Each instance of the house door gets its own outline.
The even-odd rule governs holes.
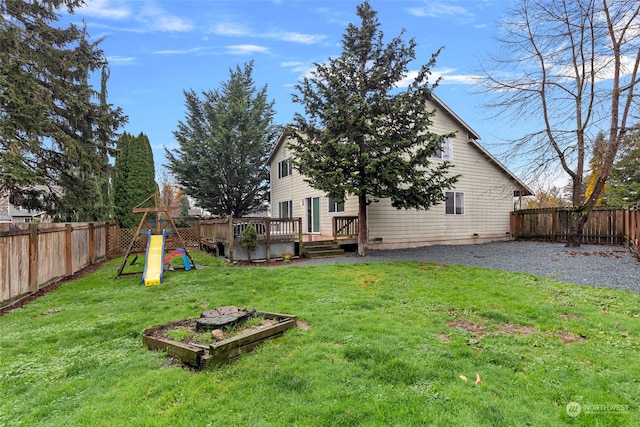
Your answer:
[[[312,198],[307,198],[307,232],[312,233],[320,233],[320,197],[314,197]]]

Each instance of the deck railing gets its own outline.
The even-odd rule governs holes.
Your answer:
[[[298,242],[302,241],[302,218],[284,218],[252,217],[234,218],[230,216],[224,219],[213,219],[200,221],[200,233],[202,243],[209,246],[213,246],[219,244],[228,245],[229,249],[229,258],[233,260],[233,246],[240,243],[243,234],[245,230],[249,225],[253,225],[257,232],[259,242],[266,245],[267,258],[269,258],[271,243],[282,242]]]
[[[334,238],[350,238],[358,236],[358,216],[338,216],[333,218],[333,234]]]

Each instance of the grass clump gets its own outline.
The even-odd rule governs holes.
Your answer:
[[[0,426],[121,425],[136,426],[159,425],[177,426],[246,424],[255,425],[631,425],[637,420],[640,388],[636,373],[640,370],[640,296],[631,292],[572,285],[529,275],[429,263],[380,263],[272,268],[258,267],[230,268],[206,254],[194,252],[198,270],[167,272],[161,286],[143,287],[136,276],[113,279],[120,260],[111,261],[98,270],[0,318]],[[197,316],[204,310],[227,305],[291,314],[310,325],[308,330],[295,329],[224,366],[194,373],[177,366],[167,367],[164,353],[149,352],[142,344],[142,331],[148,327]],[[572,401],[583,409],[575,418],[566,409]]]

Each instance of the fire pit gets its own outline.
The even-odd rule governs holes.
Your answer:
[[[240,310],[232,305],[202,312],[200,318],[184,319],[145,329],[143,339],[145,346],[151,350],[162,350],[183,363],[197,369],[201,369],[213,365],[222,365],[237,356],[250,351],[264,341],[273,338],[280,336],[287,330],[296,326],[297,316],[252,310]],[[214,342],[204,343],[197,338],[203,336]],[[175,332],[179,331],[182,339],[180,340],[171,331]],[[252,327],[244,327],[250,323]]]

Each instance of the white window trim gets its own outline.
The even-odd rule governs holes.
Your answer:
[[[441,149],[439,149],[434,153],[433,157],[444,160],[453,160],[453,139],[448,137],[444,139],[442,145]]]
[[[284,178],[288,176],[292,175],[292,168],[290,159],[285,159],[279,162],[278,163],[278,178]]]
[[[345,211],[345,204],[344,202],[340,203],[335,202],[331,197],[327,197],[328,211],[328,213],[341,213]],[[339,208],[341,205],[342,209],[340,211]]]
[[[288,201],[283,201],[278,203],[279,214],[279,218],[292,218],[293,216],[292,210],[293,206],[293,204],[292,200],[286,200]],[[286,206],[286,210],[288,211],[288,216],[283,216],[283,206]]]
[[[455,191],[445,191],[445,197],[449,194],[453,194],[453,213],[447,212],[447,204],[445,199],[445,215],[456,216],[465,215],[465,192]],[[458,213],[458,205],[457,203],[459,194],[462,196],[462,204],[461,211],[462,212]]]

